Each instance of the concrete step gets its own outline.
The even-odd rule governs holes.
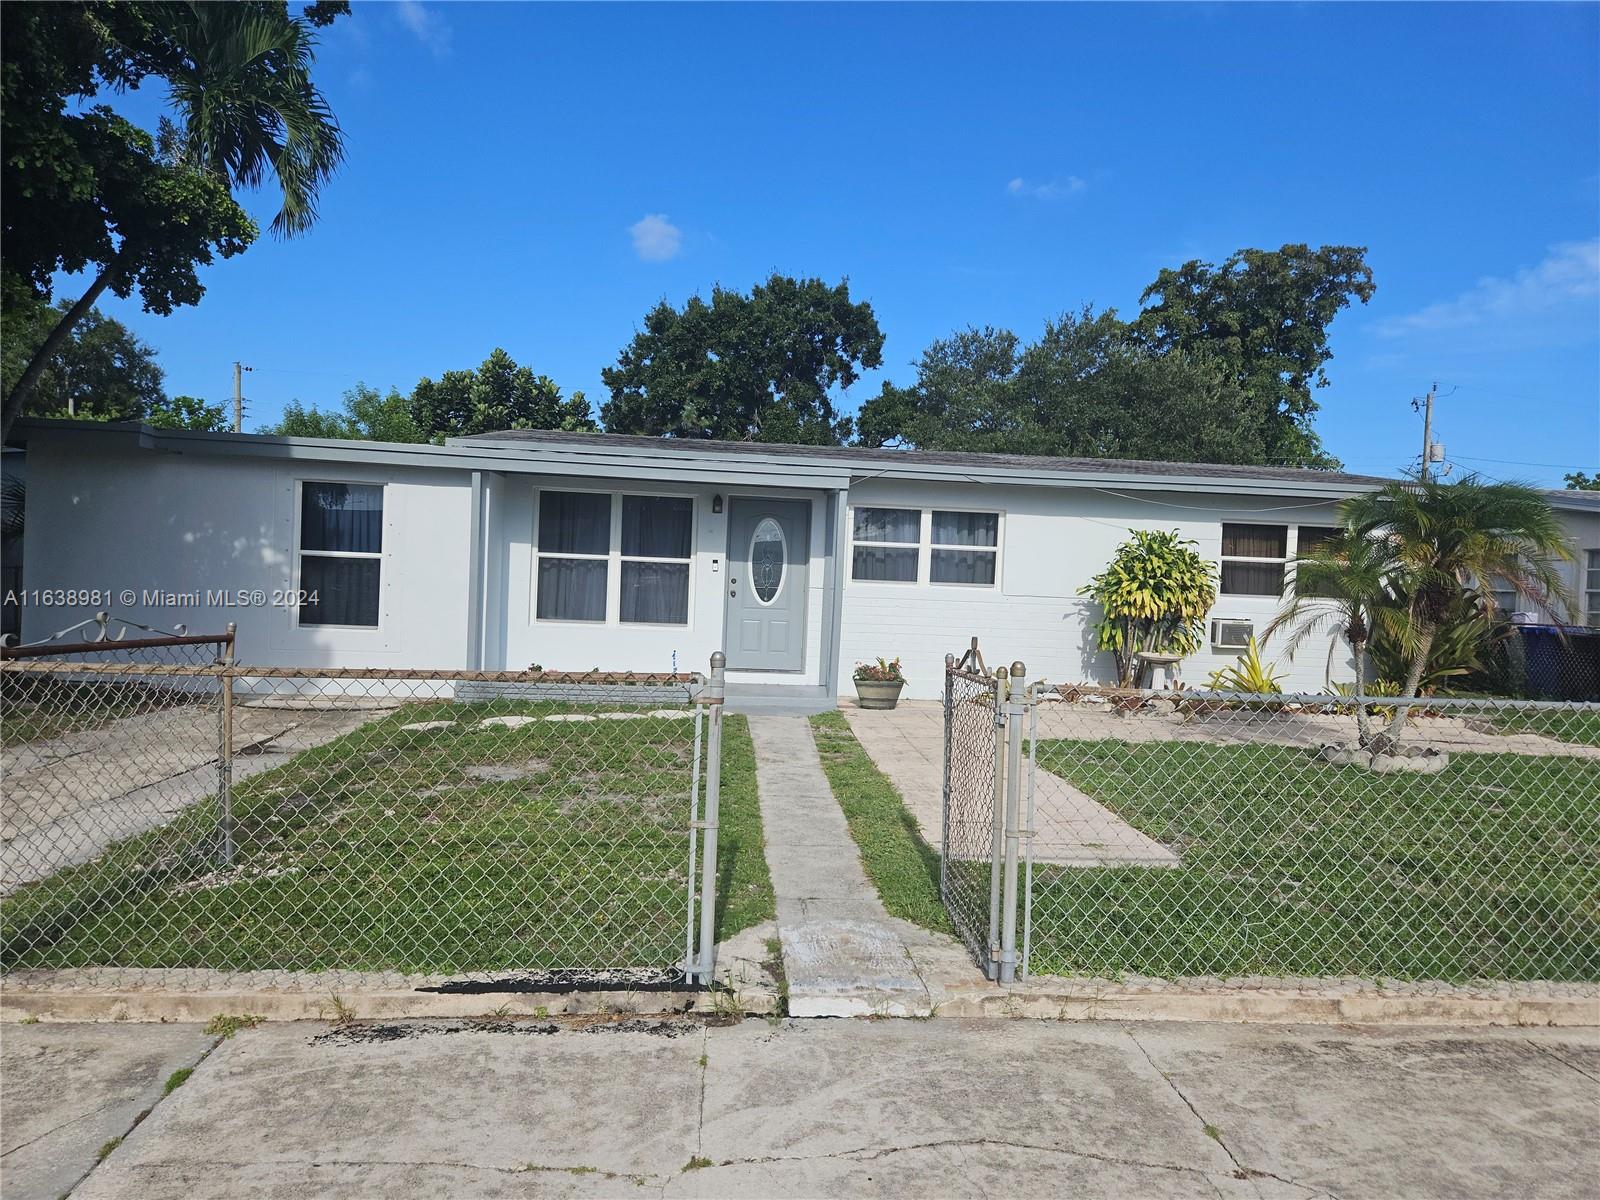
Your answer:
[[[901,937],[885,923],[867,920],[825,918],[804,920],[787,926],[780,920],[779,933],[788,992],[789,1014],[796,1017],[852,1017],[875,1016],[924,1017],[933,1015],[933,1004]]]

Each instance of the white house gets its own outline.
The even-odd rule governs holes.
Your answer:
[[[436,446],[216,434],[73,422],[20,422],[15,439],[26,443],[29,481],[24,558],[27,591],[81,602],[25,605],[22,638],[34,641],[104,608],[154,626],[209,632],[236,621],[240,659],[260,665],[662,671],[703,669],[714,649],[726,649],[730,683],[768,699],[822,708],[848,683],[856,661],[900,656],[913,698],[939,694],[944,656],[978,637],[991,664],[1023,659],[1031,677],[1076,681],[1110,678],[1109,658],[1093,649],[1092,606],[1078,593],[1133,529],[1176,529],[1219,564],[1221,588],[1204,647],[1181,666],[1184,679],[1201,683],[1277,611],[1285,561],[1334,522],[1338,501],[1383,479],[1294,469],[772,445],[518,431],[458,439]],[[1554,492],[1578,551],[1573,586],[1600,625],[1600,495]],[[1344,645],[1328,637],[1283,660],[1289,689],[1319,690],[1352,674]]]

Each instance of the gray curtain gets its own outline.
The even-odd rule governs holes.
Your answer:
[[[602,560],[551,558],[540,557],[538,568],[536,616],[540,619],[602,622],[605,618],[608,562]]]
[[[301,604],[300,625],[339,625],[376,627],[379,623],[380,560],[303,555],[301,559],[300,589],[317,599]]]
[[[622,555],[627,556],[689,559],[692,540],[693,501],[687,497],[665,497],[624,496],[622,520]]]
[[[541,491],[539,503],[538,549],[544,553],[583,554],[607,554],[610,550],[611,497],[607,495]]]
[[[1242,524],[1227,523],[1223,524],[1222,557],[1282,558],[1287,555],[1287,527],[1278,525]]]
[[[893,581],[916,582],[918,551],[913,548],[884,547],[857,544],[853,552],[852,579],[866,581]]]
[[[930,563],[930,581],[934,583],[993,584],[995,579],[996,552],[977,550],[954,550],[934,549]]]
[[[1283,590],[1284,566],[1279,563],[1224,562],[1221,566],[1220,590],[1222,594],[1233,595],[1280,596]]]
[[[301,549],[366,553],[378,553],[382,550],[383,490],[380,485],[370,485],[308,482],[303,485],[301,540]]]
[[[685,624],[687,620],[689,569],[688,564],[632,562],[624,561],[621,566],[621,622],[629,623]]]
[[[932,544],[943,545],[992,547],[997,546],[998,514],[936,511],[932,515]]]
[[[920,539],[920,511],[915,509],[901,509],[856,507],[854,511],[854,540],[861,542],[894,542],[917,543]]]

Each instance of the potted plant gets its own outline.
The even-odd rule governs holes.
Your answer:
[[[858,697],[859,706],[864,709],[892,709],[896,707],[905,679],[899,658],[887,661],[880,657],[873,663],[857,663],[853,675]]]

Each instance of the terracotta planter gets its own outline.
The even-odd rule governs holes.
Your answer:
[[[902,681],[872,681],[859,679],[854,681],[858,696],[859,706],[863,709],[894,709],[904,685]]]

